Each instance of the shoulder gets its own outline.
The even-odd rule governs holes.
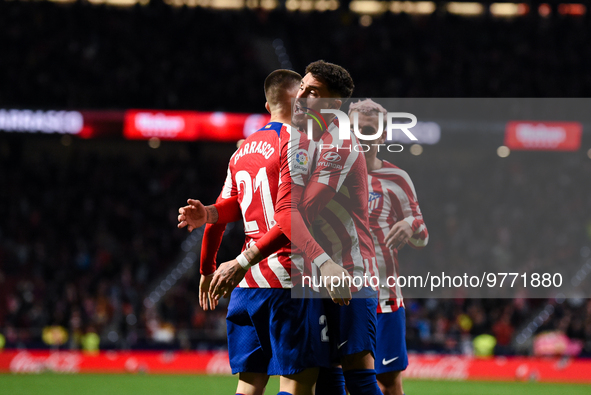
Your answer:
[[[307,135],[298,129],[290,125],[286,124],[282,124],[282,125],[278,133],[278,135],[280,139],[291,138],[296,138],[307,139]]]
[[[400,168],[385,160],[383,160],[383,166],[382,168],[372,172],[372,175],[379,177],[390,179],[402,179],[410,181],[410,177],[408,173],[404,170]]]
[[[414,186],[412,181],[408,173],[404,170],[384,160],[383,162],[383,166],[381,169],[371,172],[371,176],[378,178],[382,180],[387,184],[395,184],[399,187],[401,187],[404,189],[410,188],[414,194]]]
[[[304,133],[296,128],[285,124],[281,129],[279,137],[280,141],[280,145],[282,150],[287,150],[291,151],[298,150],[308,150],[312,151],[315,146],[314,142]]]
[[[231,165],[236,165],[240,159],[252,157],[252,154],[261,154],[267,161],[274,154],[278,152],[277,145],[278,137],[276,132],[272,130],[260,130],[249,136],[232,156],[230,161]]]

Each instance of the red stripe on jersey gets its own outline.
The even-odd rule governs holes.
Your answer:
[[[271,288],[283,288],[283,286],[274,271],[270,268],[269,263],[268,265],[262,266],[260,268],[262,274],[269,284]]]
[[[243,281],[246,281],[247,287],[244,287],[244,285],[240,286],[244,288],[259,288],[258,284],[257,283],[254,279],[250,270],[246,273],[246,274]]]

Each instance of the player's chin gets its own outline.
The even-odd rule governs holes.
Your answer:
[[[306,123],[306,115],[304,114],[299,113],[297,114],[293,114],[292,117],[292,123],[299,129],[301,129],[305,127]]]

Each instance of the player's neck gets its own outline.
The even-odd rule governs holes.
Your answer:
[[[271,115],[270,121],[268,122],[278,122],[288,124],[290,124],[291,118],[291,114],[286,115],[282,114],[277,114],[279,115]]]
[[[369,172],[381,169],[383,166],[383,161],[377,158],[377,155],[367,155],[369,153],[366,153],[366,157],[365,156],[367,171]]]

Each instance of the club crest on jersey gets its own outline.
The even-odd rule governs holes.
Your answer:
[[[382,194],[374,192],[369,192],[369,197],[368,208],[370,212],[375,209],[379,208],[380,207],[383,200],[382,198]]]
[[[307,165],[309,159],[306,151],[302,150],[303,151],[299,151],[296,155],[296,162],[300,165],[304,166]]]

